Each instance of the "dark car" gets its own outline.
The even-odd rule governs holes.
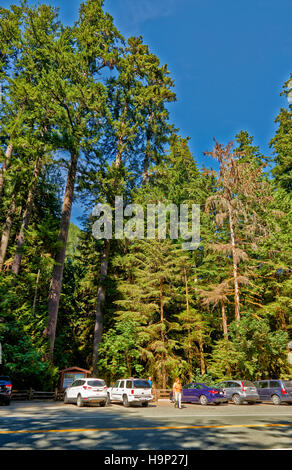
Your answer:
[[[261,380],[255,382],[259,396],[262,401],[270,401],[274,403],[272,404],[278,405],[284,402],[289,403],[287,402],[292,402],[292,381],[279,379],[271,379],[269,380]]]
[[[199,403],[202,405],[206,405],[210,403],[218,404],[227,402],[226,397],[222,389],[211,387],[205,384],[201,383],[189,383],[183,387],[182,392],[182,403]],[[173,391],[170,394],[170,400],[173,401]]]
[[[12,386],[10,378],[7,376],[0,376],[0,403],[2,404],[9,405],[10,403],[11,398]]]

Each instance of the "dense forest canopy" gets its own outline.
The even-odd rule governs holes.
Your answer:
[[[223,144],[214,140],[214,147],[205,151],[214,158],[214,170],[199,168],[188,141],[170,120],[168,104],[176,101],[175,88],[168,69],[139,37],[124,38],[116,28],[113,19],[104,9],[102,0],[88,0],[80,5],[79,16],[72,27],[63,25],[57,9],[45,4],[31,6],[25,1],[8,9],[0,7],[0,79],[2,94],[0,113],[0,340],[3,351],[2,372],[10,375],[17,386],[30,386],[50,389],[57,384],[60,370],[75,365],[89,370],[109,383],[122,376],[152,376],[158,387],[166,388],[178,374],[184,381],[200,378],[209,382],[225,378],[292,377],[288,359],[288,344],[291,340],[292,282],[291,278],[292,186],[292,101],[274,117],[278,128],[270,143],[272,158],[267,158],[245,129],[235,135],[233,142]],[[94,206],[105,202],[113,211],[117,195],[125,205],[134,204],[146,210],[148,204],[200,205],[200,240],[197,250],[182,249],[182,237],[160,237],[130,239],[125,236],[97,239],[93,236]],[[78,201],[86,209],[79,228],[70,222],[73,201]],[[291,77],[287,77],[282,93],[291,96]]]

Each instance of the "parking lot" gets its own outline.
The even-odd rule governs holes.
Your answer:
[[[292,436],[292,405],[276,405],[269,403],[246,405],[223,404],[219,406],[209,405],[185,404],[182,409],[175,409],[168,400],[162,400],[157,403],[152,402],[148,408],[133,406],[126,408],[119,404],[113,404],[104,408],[93,405],[79,408],[75,405],[49,401],[28,401],[24,402],[12,401],[10,407],[0,407],[0,449],[25,449],[29,450],[66,449],[94,450],[99,449],[134,450],[145,449],[168,450],[197,449],[195,450],[244,449],[258,450],[271,449],[284,449],[291,448]]]

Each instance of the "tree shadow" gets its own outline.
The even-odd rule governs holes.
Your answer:
[[[291,446],[292,432],[292,421],[288,419],[277,419],[275,426],[265,427],[267,421],[264,417],[245,424],[230,424],[230,420],[225,417],[225,421],[218,415],[212,417],[188,416],[184,415],[157,417],[143,415],[140,407],[123,408],[122,406],[111,406],[104,408],[88,407],[80,409],[73,405],[62,406],[57,405],[52,413],[45,416],[43,403],[32,415],[24,411],[22,417],[2,416],[0,427],[0,449],[63,450],[182,450],[261,450]],[[154,412],[157,404],[150,404],[149,409]]]

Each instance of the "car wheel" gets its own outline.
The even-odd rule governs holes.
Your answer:
[[[281,401],[280,397],[277,395],[272,395],[272,397],[271,398],[274,405],[280,405]]]
[[[78,407],[82,407],[84,403],[81,395],[79,394],[77,398],[77,405]]]
[[[102,402],[100,402],[100,406],[103,407],[106,405],[106,401]]]
[[[232,400],[235,405],[239,405],[241,404],[241,400],[239,395],[238,394],[235,394],[232,396]]]
[[[129,407],[129,404],[127,395],[123,395],[123,406],[125,407]]]
[[[142,407],[148,407],[148,402],[142,402]]]
[[[200,403],[200,404],[204,406],[208,404],[208,400],[206,396],[205,395],[201,395],[199,399]]]
[[[9,401],[5,401],[4,405],[5,403],[5,406],[9,406],[10,404],[10,399]]]

